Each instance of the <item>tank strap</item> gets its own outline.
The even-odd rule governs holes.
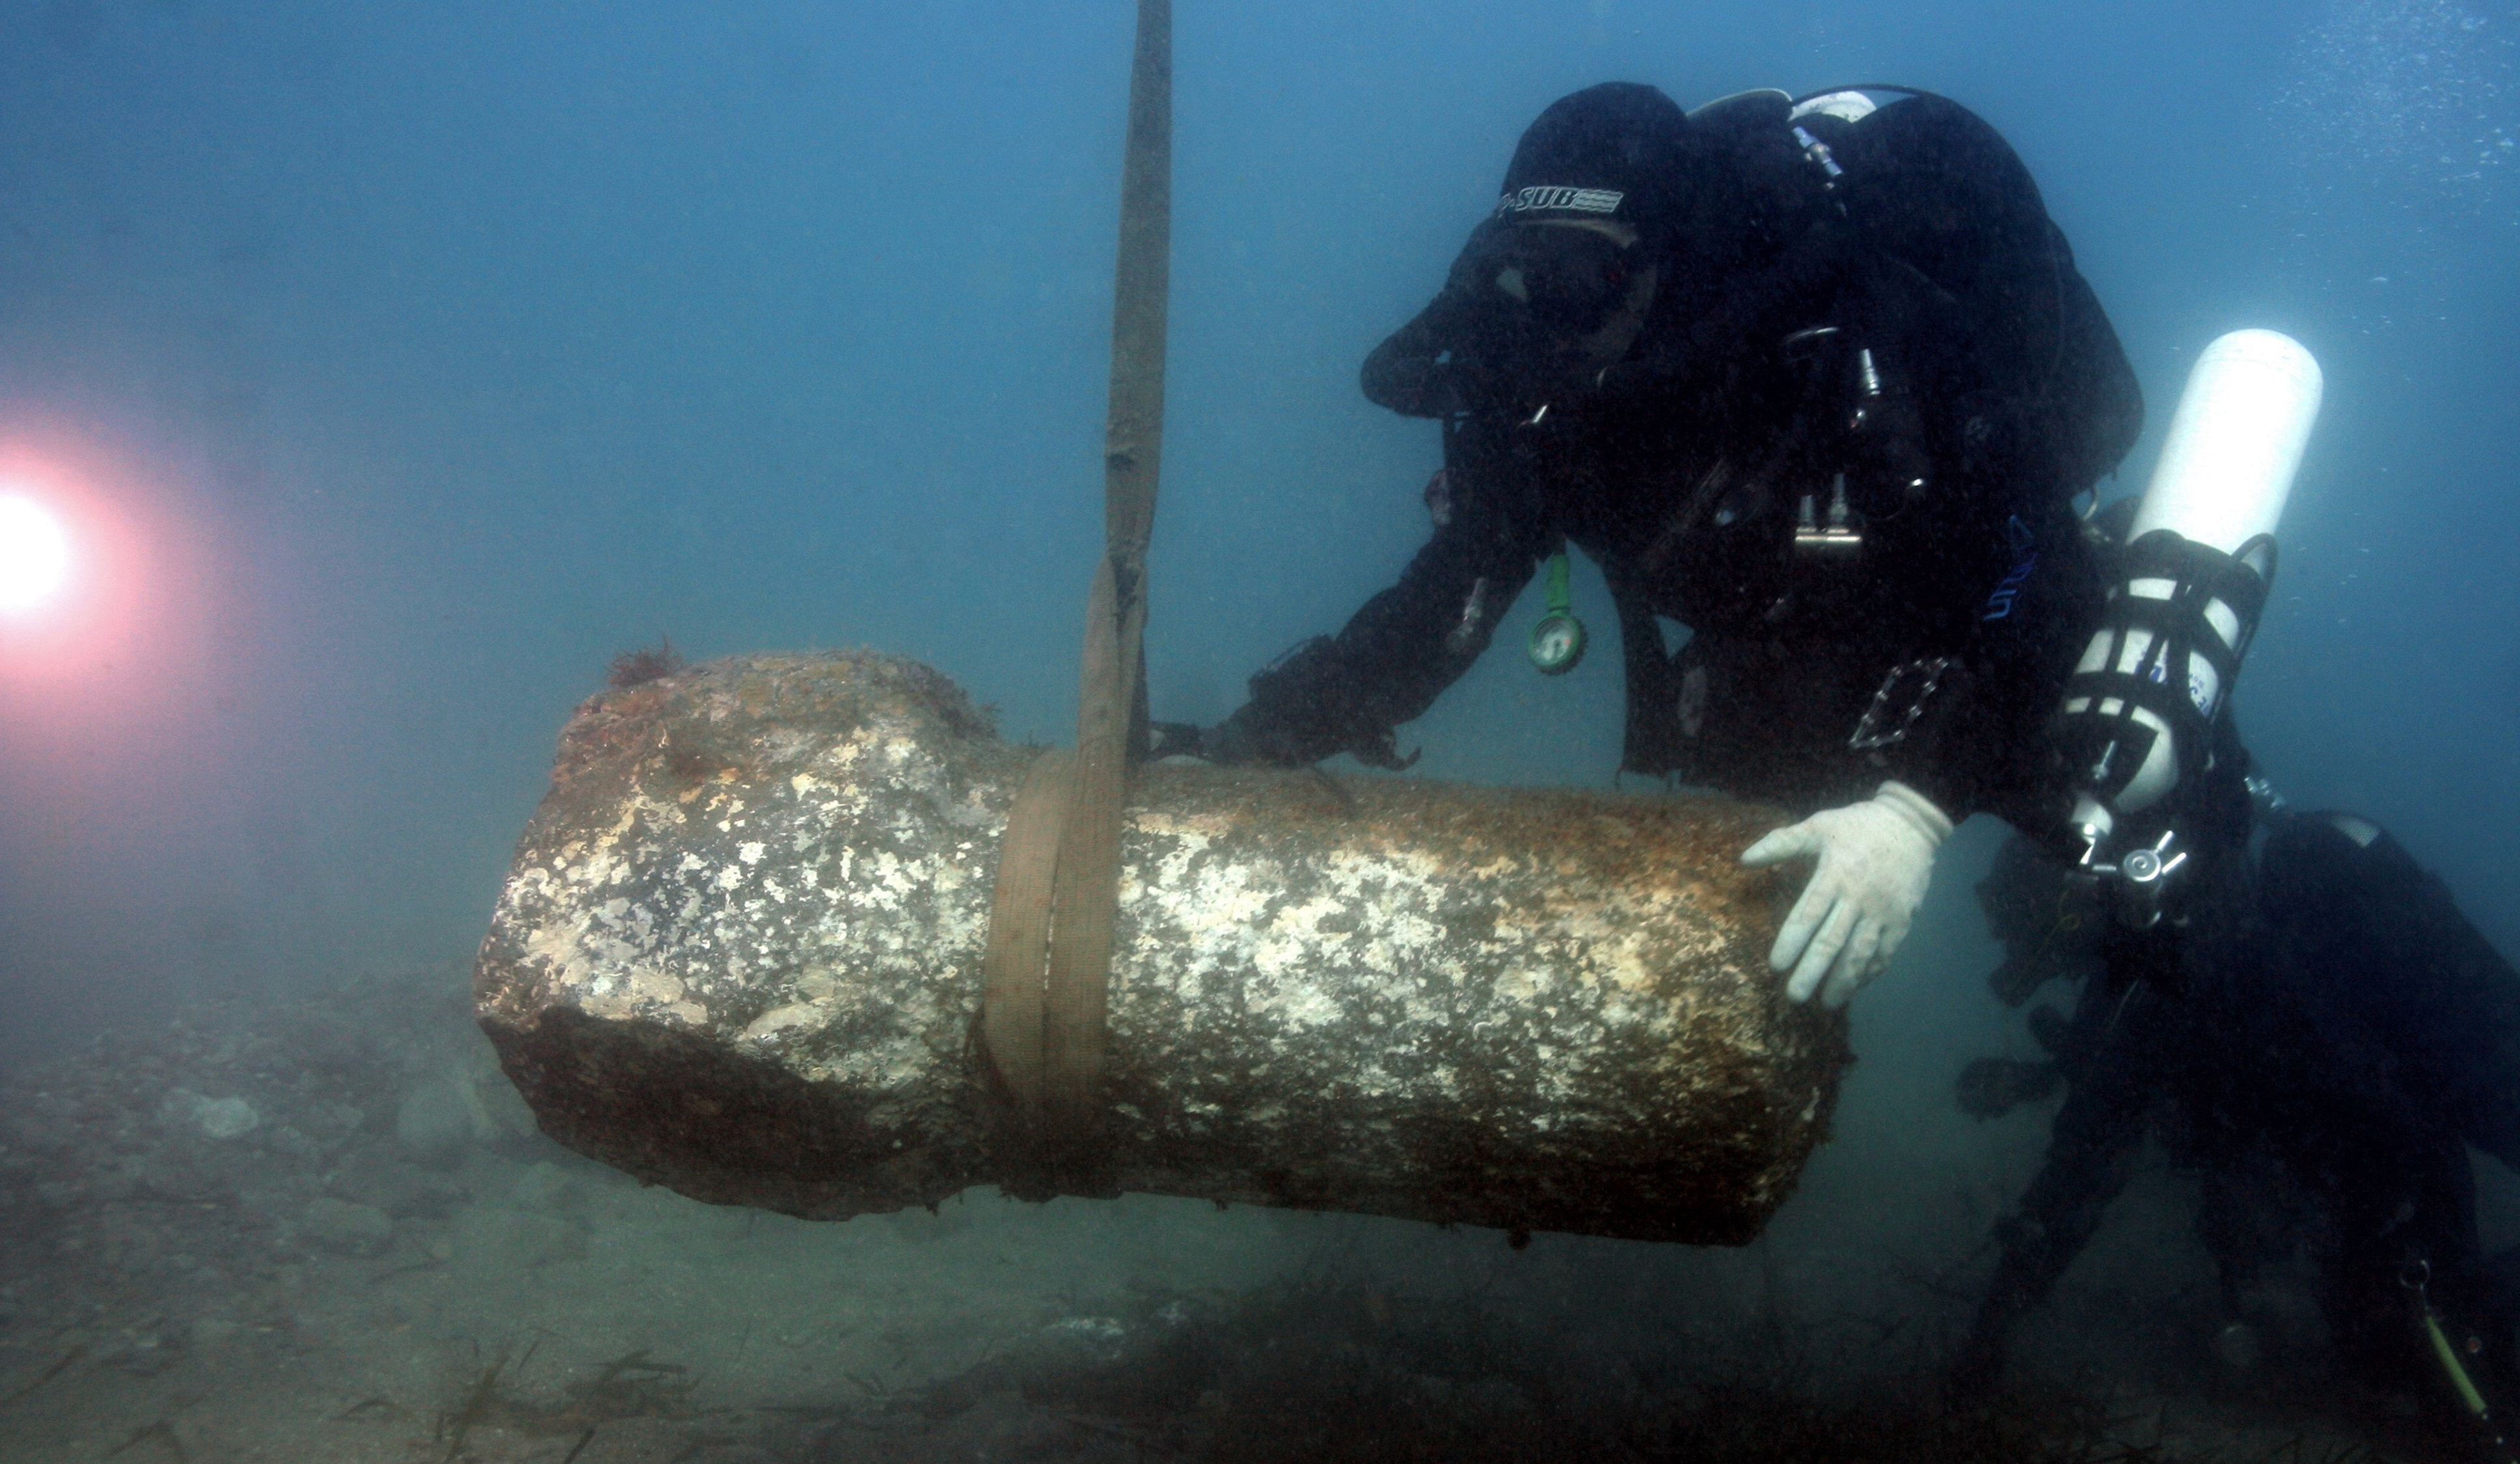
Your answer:
[[[2156,733],[2135,717],[2138,710],[2150,713],[2173,731],[2181,788],[2193,788],[2211,751],[2210,728],[2235,679],[2266,603],[2274,567],[2274,542],[2264,535],[2228,555],[2166,529],[2155,529],[2127,547],[2100,631],[2106,649],[2097,668],[2074,672],[2064,693],[2069,701],[2087,698],[2094,716],[2077,719],[2078,744],[2067,751],[2086,767],[2107,767],[2091,784],[2096,794],[2114,800],[2141,768]],[[2190,676],[2191,662],[2201,660],[2215,672],[2215,690],[2200,706]],[[2232,614],[2237,628],[2228,642],[2208,618],[2208,607],[2218,602]],[[2132,586],[2146,581],[2168,582],[2168,597],[2134,594]],[[2129,640],[2138,632],[2149,638],[2134,666],[2126,666]],[[2114,701],[2115,713],[2100,711]]]

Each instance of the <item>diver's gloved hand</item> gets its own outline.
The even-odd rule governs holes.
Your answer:
[[[1817,857],[1818,865],[1783,923],[1770,955],[1773,969],[1790,972],[1785,995],[1798,1003],[1818,993],[1825,1006],[1841,1007],[1863,984],[1883,969],[1905,937],[1928,887],[1935,851],[1953,830],[1951,820],[1924,796],[1897,780],[1888,780],[1867,801],[1815,814],[1800,822],[1769,833],[1743,853],[1742,864],[1759,868],[1805,856]]]
[[[1177,756],[1204,758],[1205,731],[1194,724],[1155,721],[1148,723],[1148,745],[1147,756],[1150,763]]]
[[[1192,724],[1149,722],[1149,761],[1175,756],[1191,756],[1219,767],[1255,765],[1296,769],[1343,751],[1369,766],[1405,772],[1419,760],[1417,749],[1404,756],[1397,751],[1394,733],[1388,730],[1361,737],[1345,747],[1310,748],[1312,756],[1289,744],[1283,732],[1273,733],[1271,726],[1247,705],[1212,728],[1203,729]]]
[[[1258,725],[1249,704],[1208,729],[1186,728],[1192,739],[1189,746],[1174,746],[1170,751],[1197,757],[1215,766],[1284,765]],[[1167,724],[1178,729],[1182,725]]]

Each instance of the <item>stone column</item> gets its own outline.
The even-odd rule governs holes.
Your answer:
[[[1755,1236],[1824,1133],[1847,1052],[1843,1017],[1786,1004],[1763,958],[1791,881],[1736,867],[1737,853],[1783,815],[1716,798],[1501,790],[1408,779],[1163,766],[1141,775],[1126,828],[1110,1006],[1110,1180],[1121,1189],[1484,1225],[1732,1244]],[[958,687],[923,665],[859,652],[729,658],[590,699],[564,729],[551,789],[526,829],[478,959],[479,1017],[547,1132],[575,1149],[695,1197],[829,1220],[926,1203],[1000,1177],[975,1034],[991,891],[1010,800],[1033,752],[1002,742]]]

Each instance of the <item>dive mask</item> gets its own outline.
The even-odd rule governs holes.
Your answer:
[[[1519,322],[1542,336],[1563,341],[1598,333],[1631,292],[1637,265],[1634,246],[1597,229],[1570,223],[1496,223],[1483,227],[1471,243],[1471,278],[1480,299],[1498,312],[1500,322]]]

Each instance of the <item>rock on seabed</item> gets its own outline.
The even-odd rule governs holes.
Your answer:
[[[1789,882],[1737,867],[1737,852],[1783,816],[1716,798],[1498,790],[1407,779],[1159,766],[1132,787],[1109,1007],[1110,1182],[1121,1189],[1474,1224],[1732,1244],[1754,1237],[1825,1132],[1846,1052],[1843,1017],[1786,1003],[1763,959]],[[927,1204],[1003,1176],[975,1041],[991,893],[1010,802],[1035,751],[1003,743],[958,687],[923,665],[867,652],[732,657],[589,699],[564,729],[550,791],[525,831],[475,969],[479,1019],[545,1131],[566,1145],[697,1198],[829,1220]]]

